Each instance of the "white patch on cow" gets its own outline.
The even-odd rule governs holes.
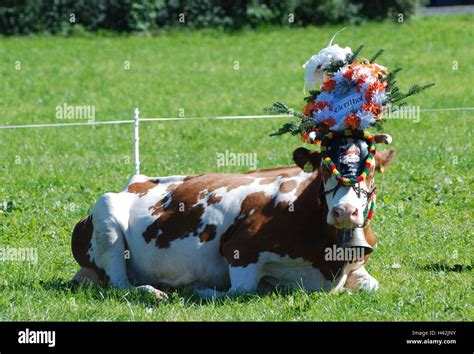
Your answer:
[[[262,274],[271,285],[275,286],[292,287],[297,286],[310,291],[316,291],[329,289],[331,285],[331,281],[327,280],[318,268],[313,267],[311,263],[301,258],[294,259],[287,256],[283,257],[271,252],[262,252],[260,254],[258,263],[261,263]]]
[[[361,193],[360,199],[354,189],[350,187],[344,186],[340,186],[334,196],[333,192],[326,194],[326,201],[328,206],[327,223],[333,225],[335,222],[333,212],[334,208],[344,204],[348,204],[355,207],[359,210],[358,217],[358,224],[363,224],[364,222],[363,212],[367,205],[367,199],[363,193]],[[337,186],[338,182],[335,176],[331,175],[331,176],[326,182],[324,188],[327,191],[332,189]],[[369,193],[369,189],[364,181],[358,185],[359,187]],[[373,166],[375,163],[375,158],[372,161]]]
[[[230,267],[229,271],[230,275],[231,286],[227,293],[253,292],[256,292],[259,283],[263,275],[261,270],[261,266],[260,262],[258,262],[253,264],[249,264],[244,267]]]
[[[349,155],[344,155],[341,160],[342,160],[343,163],[349,165],[354,163],[358,163],[360,160],[360,156],[356,154],[347,154]]]

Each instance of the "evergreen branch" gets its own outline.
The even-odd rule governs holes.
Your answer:
[[[309,92],[309,96],[304,97],[304,100],[307,102],[312,99],[316,98],[321,92],[322,91],[316,90],[310,90]]]
[[[371,63],[373,63],[379,56],[383,54],[384,50],[385,49],[379,49],[369,61]]]
[[[350,64],[352,64],[359,54],[363,48],[364,46],[364,44],[362,44],[352,53],[354,54],[349,54],[347,58],[347,62]]]
[[[393,99],[391,100],[393,101],[390,102],[395,103],[408,97],[419,93],[430,87],[436,85],[433,83],[432,83],[422,86],[415,84],[412,85],[407,93],[398,95],[398,96]]]
[[[382,82],[387,81],[389,85],[393,85],[395,77],[398,72],[402,70],[402,68],[400,67],[398,67],[388,73],[388,75],[380,80],[380,82]]]
[[[271,133],[270,136],[277,136],[282,135],[286,133],[291,133],[292,135],[296,135],[301,133],[301,129],[299,124],[295,122],[289,122],[287,123],[286,123],[276,132]]]
[[[292,113],[289,107],[285,104],[281,102],[276,102],[270,107],[264,108],[264,111],[269,113],[282,114],[290,114]]]
[[[339,70],[339,69],[345,65],[344,61],[339,60],[335,62],[333,62],[324,70],[329,74],[334,73]]]

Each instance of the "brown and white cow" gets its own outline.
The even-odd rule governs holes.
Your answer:
[[[151,292],[160,298],[166,295],[154,287],[162,285],[175,288],[185,287],[194,289],[204,296],[256,291],[270,286],[298,284],[308,290],[340,290],[344,284],[350,290],[361,288],[368,290],[378,289],[378,282],[363,268],[368,256],[351,262],[325,259],[328,249],[343,246],[344,229],[360,227],[364,223],[363,212],[367,202],[360,193],[349,187],[338,186],[335,178],[321,161],[320,154],[299,147],[292,155],[297,166],[282,167],[236,174],[208,173],[190,176],[174,176],[151,178],[141,175],[133,176],[120,193],[108,193],[102,196],[93,207],[91,214],[76,225],[72,237],[72,252],[81,269],[73,279],[77,282],[91,281],[104,282],[116,288],[134,288]],[[394,150],[378,151],[369,176],[359,188],[368,191],[373,181],[375,170],[382,171],[394,156]],[[377,238],[369,225],[355,233],[352,247],[375,247]],[[390,143],[391,137],[379,134],[376,141]],[[307,166],[313,171],[306,172]]]

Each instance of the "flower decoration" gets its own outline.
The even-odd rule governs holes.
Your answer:
[[[319,143],[318,136],[331,131],[335,132],[346,130],[364,130],[374,126],[380,129],[383,122],[383,113],[390,104],[392,111],[402,104],[401,101],[410,96],[420,92],[435,84],[430,84],[422,86],[414,84],[407,93],[402,93],[396,85],[395,77],[401,68],[390,71],[385,67],[374,62],[384,51],[380,50],[370,59],[358,57],[364,45],[359,46],[354,52],[348,47],[343,48],[333,43],[334,35],[328,46],[320,51],[317,55],[313,55],[303,66],[306,70],[305,76],[305,84],[310,90],[309,96],[305,98],[306,103],[300,114],[279,101],[266,111],[274,113],[283,113],[292,115],[300,121],[287,123],[276,132],[270,135],[280,135],[285,133],[300,134],[303,140],[311,144]]]

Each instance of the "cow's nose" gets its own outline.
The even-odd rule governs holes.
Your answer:
[[[357,207],[350,204],[341,204],[333,208],[333,214],[336,225],[337,224],[346,226],[355,225],[358,223],[358,219],[359,211]]]

